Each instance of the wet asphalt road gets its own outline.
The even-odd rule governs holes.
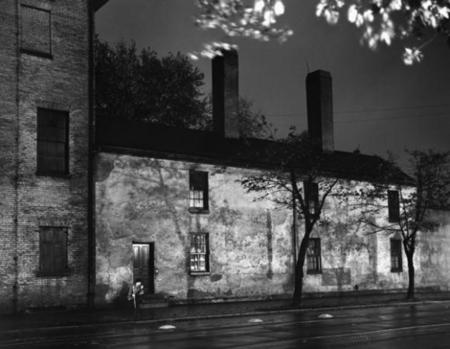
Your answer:
[[[356,309],[296,312],[247,317],[236,317],[187,321],[178,321],[171,324],[177,327],[172,330],[162,330],[158,328],[166,322],[137,322],[113,324],[90,325],[32,330],[8,331],[0,333],[0,348],[150,348],[154,349],[165,348],[297,348],[381,348],[385,349],[440,348],[450,348],[450,302],[436,302],[426,304],[389,307]],[[318,317],[325,313],[332,314],[334,318],[324,319]]]

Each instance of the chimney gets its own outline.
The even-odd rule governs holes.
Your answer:
[[[216,56],[212,61],[212,79],[213,101],[213,123],[214,131],[222,137],[233,138],[239,138],[240,134],[239,130],[238,109],[239,98],[238,85],[238,55],[236,50],[222,50],[223,56]]]
[[[310,137],[311,137],[317,141],[323,151],[334,151],[333,113],[332,92],[332,80],[331,75],[328,71],[318,70],[308,74],[306,80],[307,102],[308,132]]]

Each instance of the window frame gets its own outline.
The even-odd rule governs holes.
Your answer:
[[[308,246],[306,254],[306,271],[308,275],[322,274],[321,253],[321,238],[309,238],[308,242]],[[313,257],[314,261],[312,263],[311,260]],[[313,251],[311,254],[311,250]]]
[[[188,204],[189,206],[188,211],[191,213],[209,213],[209,175],[207,171],[191,170],[189,172],[189,191]],[[194,201],[199,199],[195,197],[195,192],[202,192],[202,206],[193,206],[192,203]],[[197,184],[199,187],[195,187]]]
[[[26,54],[46,58],[53,59],[52,25],[52,11],[49,9],[22,3],[20,6],[20,52]],[[48,52],[42,50],[31,48],[24,47],[24,39],[25,35],[23,25],[24,18],[23,15],[23,8],[27,8],[48,13]]]
[[[388,190],[388,221],[392,223],[398,223],[400,220],[400,202],[399,191],[397,190]]]
[[[63,277],[69,275],[70,270],[69,269],[68,253],[69,231],[68,227],[62,226],[39,226],[39,259],[37,277]],[[54,234],[55,230],[64,236],[62,243],[64,249],[61,251],[55,250],[60,246],[57,241],[52,240],[49,247],[48,246],[44,248],[44,244],[48,241],[49,238],[44,238],[44,232],[51,232]],[[48,248],[52,250],[53,260],[47,262],[45,258],[50,258],[48,254]],[[57,266],[56,270],[46,270],[47,265]],[[62,256],[62,262],[58,260],[56,256]]]
[[[210,275],[210,254],[209,237],[209,233],[205,232],[191,232],[189,235],[190,239],[189,252],[189,264],[188,262],[189,270],[189,274],[193,276],[200,275]],[[204,255],[205,270],[192,270],[192,255]],[[205,248],[205,252],[192,252],[194,242],[196,236],[200,236],[204,237],[205,242],[204,243]]]
[[[391,272],[394,273],[399,273],[403,272],[403,265],[402,244],[402,240],[397,238],[391,238],[390,241],[390,246],[391,268]]]
[[[314,215],[318,212],[319,208],[319,187],[318,183],[311,181],[305,181],[304,180],[303,185],[305,200],[305,204],[307,201],[308,205],[310,214]]]
[[[69,176],[70,172],[69,167],[69,157],[70,153],[69,146],[69,142],[70,116],[68,111],[39,107],[37,108],[36,127],[36,176],[66,177]],[[64,142],[58,142],[53,140],[49,140],[43,137],[40,133],[40,123],[43,122],[39,119],[43,118],[46,112],[56,113],[60,115],[52,115],[52,117],[63,117],[65,125],[64,134]],[[40,153],[40,146],[44,142],[58,144],[64,144],[64,170],[58,171],[46,169],[40,161],[40,157],[49,157],[48,154],[42,154],[42,150]]]

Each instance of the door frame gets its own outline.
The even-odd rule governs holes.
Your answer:
[[[149,275],[148,274],[149,285],[144,290],[146,294],[155,294],[155,274],[156,276],[155,269],[155,241],[148,242],[150,241],[141,242],[143,241],[138,241],[132,240],[132,269],[133,283],[135,282],[134,267],[135,260],[134,257],[134,245],[145,245],[149,247],[148,252],[149,250],[148,263],[149,263],[148,267]]]

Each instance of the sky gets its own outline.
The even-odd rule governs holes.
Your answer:
[[[286,43],[270,42],[260,42],[248,39],[232,39],[239,47],[240,94],[253,102],[255,109],[261,111],[278,130],[279,137],[285,135],[290,125],[296,126],[299,131],[307,129],[305,79],[308,72],[320,69],[329,71],[333,77],[334,137],[336,150],[352,151],[357,149],[366,154],[375,154],[385,157],[389,150],[404,168],[406,162],[405,149],[425,149],[450,150],[450,49],[443,38],[436,38],[425,50],[424,62],[411,66],[405,66],[401,59],[404,42],[394,42],[390,47],[382,46],[376,52],[360,45],[358,31],[342,18],[337,25],[330,25],[315,16],[315,5],[318,1],[285,0],[286,12],[281,21],[294,30],[294,34]],[[194,0],[110,0],[96,15],[96,29],[101,39],[111,42],[134,40],[139,47],[150,47],[162,57],[169,52],[180,52],[185,54],[201,49],[202,44],[209,41],[226,39],[220,31],[202,31],[192,23],[196,9]],[[204,90],[207,95],[211,90],[211,63],[207,58],[192,62],[205,74]]]

